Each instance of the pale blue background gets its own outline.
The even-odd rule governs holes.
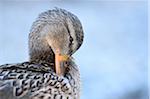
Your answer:
[[[147,64],[147,40],[148,24],[147,1],[125,1],[82,1],[74,2],[76,1],[62,2],[59,0],[56,2],[49,0],[43,2],[39,0],[38,1],[32,0],[17,1],[9,0],[1,0],[0,3],[0,64],[11,63],[23,62],[28,60],[28,34],[32,23],[35,19],[39,13],[45,11],[54,7],[64,8],[78,16],[82,23],[84,30],[85,35],[84,42],[82,46],[74,55],[77,63],[80,67],[82,82],[82,93],[81,99],[148,99],[147,80],[148,67]]]

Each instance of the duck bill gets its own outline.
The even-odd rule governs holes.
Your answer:
[[[58,74],[60,76],[64,74],[64,70],[65,66],[64,68],[64,62],[68,60],[69,58],[69,56],[67,55],[61,55],[58,53],[56,53],[55,56],[55,68],[56,74]]]

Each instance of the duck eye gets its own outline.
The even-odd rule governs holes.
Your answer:
[[[70,42],[74,41],[73,40],[73,39],[70,35]]]

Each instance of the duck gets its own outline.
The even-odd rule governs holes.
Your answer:
[[[28,43],[29,49],[29,61],[20,63],[12,64],[5,64],[0,66],[0,99],[80,99],[80,89],[81,85],[79,68],[74,61],[73,54],[82,46],[84,36],[82,24],[81,23],[77,16],[70,12],[64,9],[59,8],[55,8],[50,10],[40,13],[36,19],[33,23],[30,30]]]

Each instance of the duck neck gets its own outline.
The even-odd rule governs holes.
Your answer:
[[[53,52],[51,51],[43,51],[45,50],[41,51],[36,50],[36,51],[30,53],[30,56],[29,61],[32,62],[38,62],[36,63],[42,62],[53,63],[54,65],[55,61],[55,57]]]
[[[42,62],[40,61],[50,63],[55,63],[55,55],[53,51],[45,39],[46,38],[40,37],[40,34],[35,32],[36,33],[30,33],[29,36],[29,43],[28,41],[29,45],[29,60],[32,62]]]

